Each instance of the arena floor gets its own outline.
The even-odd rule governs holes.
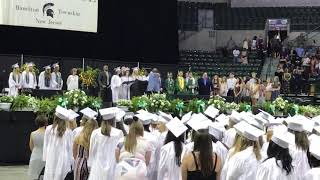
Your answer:
[[[0,179],[3,180],[27,180],[28,178],[27,176],[28,166],[0,166]]]

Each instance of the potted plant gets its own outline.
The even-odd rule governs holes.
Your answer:
[[[39,100],[39,108],[37,112],[37,114],[40,114],[45,115],[49,117],[52,117],[55,111],[56,106],[57,108],[58,102],[53,98],[46,98]]]
[[[184,112],[186,111],[186,107],[184,101],[180,99],[175,99],[171,101],[171,106],[170,111],[174,113],[177,116],[182,117]]]
[[[209,102],[208,100],[208,105],[213,105],[213,106],[221,111],[222,111],[225,105],[226,101],[226,99],[222,98],[223,97],[216,95],[218,96],[214,96],[210,97]]]
[[[99,97],[88,96],[87,104],[85,106],[89,107],[96,110],[97,112],[102,106],[102,102],[103,102],[101,98]]]
[[[149,98],[145,95],[141,96],[133,97],[131,101],[132,103],[129,109],[130,111],[135,112],[141,109],[147,110],[149,109],[149,105],[150,103]]]
[[[287,105],[288,105],[288,101],[283,99],[284,98],[279,97],[275,99],[276,100],[271,103],[275,106],[275,115],[278,116],[283,116],[284,111]]]
[[[224,109],[223,112],[225,112],[225,113],[230,115],[232,112],[232,110],[239,111],[239,107],[241,107],[239,105],[233,102],[231,103],[227,102],[227,104],[226,102],[223,108]]]
[[[92,67],[88,66],[87,66],[86,70],[80,69],[78,70],[80,71],[79,76],[82,87],[84,91],[86,91],[87,94],[92,95],[93,95],[94,91],[94,89],[97,85],[97,78],[100,71],[99,69],[93,69]]]
[[[130,101],[132,100],[120,99],[117,104],[117,108],[118,107],[123,110],[126,111],[128,111],[130,106],[131,106],[132,102]]]
[[[5,111],[9,111],[14,98],[11,96],[3,96],[1,97],[0,98],[0,109]]]
[[[187,110],[188,112],[191,111],[195,113],[202,113],[204,112],[206,108],[206,104],[204,100],[194,99],[193,100],[189,100]]]
[[[10,108],[14,111],[32,111],[37,112],[38,110],[39,103],[37,99],[36,98],[31,96],[32,95],[23,95],[23,94],[15,97],[12,104],[12,108]]]
[[[164,94],[154,93],[156,94],[151,94],[149,98],[149,103],[150,101],[149,107],[149,111],[152,112],[157,112],[159,111],[168,112],[170,108],[170,102],[166,99],[166,95]]]

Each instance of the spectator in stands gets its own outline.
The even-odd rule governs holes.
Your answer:
[[[231,72],[229,75],[229,78],[227,80],[227,96],[229,96],[234,97],[235,95],[234,91],[237,80],[236,79],[234,76],[235,75]]]
[[[316,68],[317,60],[315,56],[312,56],[310,63],[310,72],[312,76],[316,76],[317,72],[316,74]]]
[[[307,54],[303,56],[305,57],[302,58],[302,66],[310,66],[310,63],[311,61],[308,55]]]
[[[251,43],[251,50],[256,50],[257,48],[257,36],[254,36]]]
[[[303,58],[304,52],[304,48],[299,47],[295,49],[297,53],[297,56],[301,58],[302,56]]]
[[[277,69],[274,75],[278,77],[280,83],[282,83],[283,74],[284,72],[283,68],[281,64],[278,64]]]
[[[293,79],[294,89],[294,93],[296,94],[300,94],[302,89],[302,74],[303,70],[298,66],[296,66],[295,70],[294,68],[292,75],[293,73]]]
[[[259,98],[259,87],[258,80],[259,79],[255,78],[254,79],[250,86],[250,94],[252,106],[255,106],[257,102],[257,101]]]
[[[211,92],[213,88],[212,89],[212,84],[209,78],[208,77],[207,72],[204,72],[202,78],[201,77],[198,81],[199,95],[210,95]]]
[[[266,87],[260,78],[259,80],[258,78],[259,93],[258,104],[263,104],[265,101],[265,93]]]
[[[283,79],[282,85],[283,91],[283,92],[285,95],[289,94],[290,90],[290,86],[291,74],[287,68],[284,70]]]
[[[235,97],[234,100],[236,103],[240,103],[240,101],[242,97],[241,95],[242,95],[243,86],[242,79],[239,77],[237,77],[236,80],[235,88],[234,89],[234,93]]]
[[[273,80],[272,89],[271,100],[273,101],[280,95],[280,91],[281,85],[279,79],[278,75],[277,77],[276,75]]]
[[[247,51],[242,51],[241,56],[241,64],[248,64],[248,62]]]
[[[213,91],[213,95],[219,95],[219,76],[218,75],[214,75],[214,77],[212,79]]]
[[[264,46],[263,48],[263,42],[264,44],[263,39],[261,34],[260,34],[257,40],[257,46],[259,50],[263,50]]]
[[[227,79],[226,76],[222,76],[224,77],[220,78],[219,85],[220,96],[227,96],[227,82],[226,84]]]
[[[280,53],[280,63],[285,64],[287,60],[288,56],[288,53],[285,47],[282,47],[282,49]]]
[[[246,37],[243,41],[243,47],[242,45],[243,49],[248,50],[249,48],[249,44],[247,39]]]
[[[233,51],[233,61],[234,65],[235,63],[239,63],[239,59],[240,51],[236,46],[235,49]]]
[[[270,101],[271,100],[272,88],[272,84],[273,84],[270,78],[267,78],[265,88],[265,99],[266,101]]]
[[[230,38],[227,43],[227,49],[230,53],[236,46],[236,43],[235,42],[232,38],[232,36],[230,36]]]

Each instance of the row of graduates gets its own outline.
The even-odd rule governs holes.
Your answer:
[[[27,67],[21,74],[20,71],[20,67],[18,63],[17,63],[13,65],[12,64],[13,71],[10,73],[8,81],[9,87],[9,94],[10,96],[14,96],[18,95],[19,89],[36,89],[37,85],[40,89],[48,89],[61,90],[63,86],[63,82],[60,71],[60,67],[58,63],[53,64],[52,66],[50,65],[44,67],[45,70],[40,73],[37,82],[37,78],[36,75],[34,71],[34,64],[32,63],[27,63]]]
[[[173,79],[173,74],[170,72],[167,73],[167,77],[165,81],[165,88],[167,93],[170,94],[183,94],[187,93],[190,94],[194,94],[196,93],[196,89],[198,84],[196,80],[193,76],[193,73],[191,72],[186,73],[186,78],[182,77],[184,76],[183,71],[178,71],[177,78],[175,79]]]
[[[277,119],[264,112],[254,115],[250,113],[238,113],[234,111],[229,117],[223,114],[218,116],[216,109],[211,108],[206,110],[205,115],[188,113],[180,119],[162,112],[157,115],[144,111],[139,111],[134,116],[128,115],[123,111],[115,107],[99,110],[102,119],[100,129],[95,118],[98,114],[89,108],[83,110],[82,126],[71,131],[65,124],[77,116],[74,112],[57,106],[54,123],[46,128],[44,137],[43,158],[45,165],[44,180],[60,180],[65,178],[70,170],[74,170],[75,179],[84,179],[97,180],[106,179],[111,180],[144,179],[148,180],[165,179],[170,180],[177,179],[188,180],[193,179],[250,180],[261,180],[288,179],[292,180],[317,179],[320,175],[320,148],[319,123],[319,118],[314,121],[307,119],[303,116],[296,116],[285,119]],[[192,132],[187,137],[188,131]]]

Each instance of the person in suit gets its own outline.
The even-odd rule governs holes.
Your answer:
[[[198,81],[199,95],[210,95],[212,88],[213,90],[212,83],[211,81],[210,81],[206,72],[204,72],[202,78],[201,77]]]
[[[112,93],[110,88],[111,80],[111,74],[108,70],[108,65],[104,65],[103,67],[103,71],[100,72],[98,76],[99,93],[99,97],[101,97],[104,103],[105,102],[111,102]]]

